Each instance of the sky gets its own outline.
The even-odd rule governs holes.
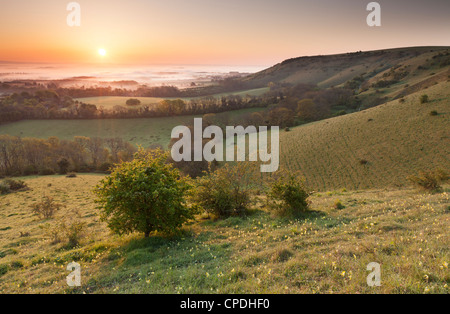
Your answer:
[[[137,64],[272,65],[289,58],[308,55],[319,55],[412,46],[450,46],[450,0],[377,0],[381,7],[381,27],[369,27],[366,22],[368,0],[134,0],[77,0],[81,7],[81,27],[68,27],[66,20],[69,13],[66,9],[69,0],[0,0],[0,60],[20,62]],[[97,52],[103,48],[107,53],[103,57]]]

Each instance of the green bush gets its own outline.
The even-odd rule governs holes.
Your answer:
[[[64,228],[66,229],[65,233],[68,241],[68,246],[73,247],[74,247],[78,246],[83,236],[85,228],[85,223],[79,222],[74,222]]]
[[[22,261],[13,261],[11,264],[11,268],[15,269],[19,269],[24,267],[24,265]]]
[[[346,209],[345,208],[345,207],[340,200],[336,200],[334,204],[334,208],[338,210]]]
[[[137,106],[141,105],[141,101],[138,99],[129,99],[126,101],[126,105],[129,106]]]
[[[25,167],[23,171],[23,175],[25,176],[36,175],[38,174],[38,171],[36,167],[32,165],[29,165]]]
[[[251,190],[252,174],[251,165],[247,163],[239,163],[233,166],[227,164],[213,172],[210,166],[209,172],[195,181],[195,188],[191,198],[192,201],[208,213],[215,215],[219,218],[226,218],[231,216],[242,215],[246,214],[251,204]]]
[[[9,185],[5,184],[7,183],[1,182],[0,183],[0,195],[4,195],[10,193],[10,189]]]
[[[154,231],[171,233],[178,231],[185,222],[194,217],[194,210],[186,204],[186,198],[190,187],[185,178],[181,177],[179,171],[166,162],[168,155],[159,150],[147,152],[141,149],[135,156],[134,160],[130,162],[125,162],[116,167],[109,176],[102,180],[95,190],[97,197],[96,202],[101,210],[101,218],[115,234],[125,234],[135,232],[143,232],[148,237]]]
[[[51,239],[51,244],[56,244],[64,242],[67,247],[72,248],[78,246],[82,238],[84,237],[86,224],[81,222],[75,219],[64,217],[59,219],[55,222],[51,224],[47,224],[44,226],[45,234],[47,237]]]
[[[429,96],[427,95],[422,95],[420,98],[420,103],[423,104],[428,103],[429,101]]]
[[[101,164],[98,169],[98,170],[103,172],[106,173],[110,173],[111,171],[111,169],[114,165],[111,163],[106,162],[102,164]]]
[[[27,184],[24,181],[20,180],[9,179],[5,179],[4,182],[7,186],[8,185],[11,191],[18,191],[23,190],[28,188]]]
[[[273,179],[267,197],[268,197],[269,207],[277,212],[280,216],[296,216],[309,210],[309,202],[308,200],[310,193],[306,191],[303,179],[295,173],[290,173],[286,171],[281,171],[277,178]]]
[[[8,272],[8,266],[6,265],[0,265],[0,277],[4,275]]]
[[[70,166],[70,162],[65,158],[60,158],[57,163],[57,164],[59,168],[59,174],[63,175],[67,174],[68,170]]]

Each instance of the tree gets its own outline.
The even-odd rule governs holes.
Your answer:
[[[59,168],[59,174],[63,175],[67,173],[70,166],[70,162],[65,158],[62,158],[58,160],[57,164]]]
[[[125,143],[122,138],[108,138],[104,140],[105,144],[109,149],[111,153],[112,162],[117,163],[119,160],[118,155],[121,150],[125,147]]]
[[[100,164],[104,162],[107,158],[108,153],[105,149],[103,145],[104,145],[104,143],[103,139],[96,137],[92,138],[79,136],[74,137],[76,143],[85,149],[90,153],[93,165],[96,169],[99,164]]]
[[[110,176],[101,181],[94,191],[98,197],[96,201],[102,211],[102,220],[107,222],[108,226],[115,234],[127,234],[135,231],[144,233],[146,238],[154,231],[171,233],[176,231],[187,221],[193,218],[194,210],[186,204],[186,197],[190,187],[186,180],[180,176],[179,171],[166,162],[168,155],[160,150],[148,152],[141,149],[136,153],[133,161],[123,163],[114,169]]]
[[[294,125],[294,118],[295,114],[290,110],[285,108],[276,108],[272,110],[268,113],[268,118],[270,125],[275,126],[279,126],[280,128],[289,127]]]
[[[141,105],[141,101],[138,99],[130,99],[126,101],[126,105],[129,106],[139,106]]]
[[[299,101],[297,110],[298,114],[299,117],[305,120],[313,120],[317,119],[317,110],[316,105],[313,100],[309,99],[306,99]]]

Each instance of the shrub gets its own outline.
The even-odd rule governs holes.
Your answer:
[[[84,164],[80,165],[76,171],[80,173],[90,173],[95,171],[95,168],[86,164]]]
[[[67,173],[70,166],[70,162],[65,158],[62,158],[58,160],[57,164],[59,168],[59,174],[63,175]]]
[[[102,180],[95,190],[97,197],[96,202],[101,210],[101,218],[115,234],[125,234],[137,231],[143,232],[147,238],[154,231],[172,233],[178,231],[185,222],[193,218],[194,212],[186,203],[186,198],[190,187],[185,178],[181,177],[179,171],[166,162],[168,155],[160,150],[153,151],[149,153],[141,149],[135,156],[133,161],[125,162],[114,168],[111,175]]]
[[[106,162],[101,165],[99,165],[101,166],[97,169],[105,173],[110,173],[110,171],[113,166],[113,164]]]
[[[24,267],[24,265],[22,261],[13,261],[11,264],[11,268],[15,269],[19,269]]]
[[[250,206],[251,202],[250,194],[252,178],[250,164],[244,163],[239,163],[233,166],[227,164],[213,172],[210,165],[210,170],[202,177],[197,178],[195,182],[195,187],[194,192],[191,196],[192,201],[208,213],[215,215],[219,218],[224,218],[239,215],[245,215]]]
[[[0,265],[0,277],[4,275],[8,272],[8,266],[6,265]]]
[[[437,116],[438,114],[438,112],[436,111],[431,111],[430,114],[430,116]]]
[[[0,183],[0,195],[4,195],[10,193],[10,190],[9,185],[5,184],[7,183],[1,182]]]
[[[278,178],[274,179],[270,186],[270,190],[267,194],[270,208],[276,211],[280,216],[296,216],[309,210],[309,202],[308,200],[310,193],[306,191],[303,180],[296,174],[285,171],[281,171]]]
[[[345,207],[340,200],[336,200],[336,202],[334,204],[334,208],[338,210],[346,209],[345,208]]]
[[[7,186],[8,185],[11,191],[17,191],[24,190],[28,188],[27,184],[23,181],[19,180],[9,179],[5,179],[4,182]]]
[[[444,182],[448,181],[450,178],[449,173],[441,169],[436,169],[435,172],[436,177],[439,181]]]
[[[359,161],[360,165],[366,165],[370,162],[366,161],[368,160],[362,159],[360,160]]]
[[[30,205],[30,207],[34,213],[46,219],[52,218],[55,212],[59,210],[63,207],[63,205],[55,202],[53,198],[48,196],[44,196],[41,202]]]
[[[76,220],[72,220],[68,222],[64,219],[59,221],[58,221],[51,225],[48,224],[44,227],[46,236],[51,239],[51,244],[57,244],[66,241],[67,246],[71,248],[78,246],[85,233],[86,224]]]
[[[430,171],[422,171],[417,175],[415,175],[408,177],[408,180],[418,187],[424,190],[431,192],[438,192],[441,188],[440,183],[448,180],[449,178],[448,173],[442,170],[438,169],[433,171],[429,170]]]
[[[74,222],[67,226],[64,225],[66,231],[65,232],[68,242],[68,246],[73,247],[75,247],[79,245],[80,241],[84,235],[85,223],[79,222]]]
[[[23,175],[25,176],[36,175],[38,174],[38,171],[36,167],[32,165],[29,165],[25,167],[23,171]]]
[[[276,251],[272,259],[275,262],[280,262],[282,263],[287,261],[294,255],[290,250],[286,249],[280,249]]]
[[[420,103],[423,104],[428,103],[429,101],[429,96],[425,94],[426,95],[422,95],[420,98]]]
[[[65,232],[65,227],[66,226],[61,223],[55,223],[55,224],[51,226],[48,224],[43,228],[45,231],[45,235],[51,239],[51,244],[56,244],[61,242],[62,240],[64,230]]]
[[[126,101],[126,105],[129,106],[139,106],[141,105],[141,101],[138,99],[129,99]]]
[[[345,110],[341,110],[337,112],[336,111],[335,116],[342,116],[347,114],[347,111]]]

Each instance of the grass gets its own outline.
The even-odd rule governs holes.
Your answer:
[[[408,66],[409,71],[417,69],[418,66],[426,66],[427,70],[422,73],[417,74],[417,77],[408,78],[412,83],[419,76],[423,74],[429,75],[434,72],[441,70],[437,64],[431,68],[432,58],[440,52],[445,53],[449,51],[449,47],[413,47],[409,48],[405,48],[386,50],[380,55],[381,51],[366,52],[359,54],[344,54],[299,58],[278,64],[261,72],[255,73],[244,79],[257,86],[266,86],[271,82],[297,84],[301,83],[308,84],[317,84],[319,87],[324,88],[335,86],[340,86],[358,76],[363,75],[370,78],[374,77],[397,66]]]
[[[0,134],[6,134],[14,136],[42,138],[46,139],[53,136],[57,136],[61,139],[71,140],[76,136],[99,137],[104,138],[119,137],[129,142],[147,147],[157,144],[167,148],[170,142],[172,129],[177,126],[193,124],[193,119],[198,116],[178,116],[174,117],[155,118],[139,119],[114,119],[92,120],[32,120],[0,125]],[[263,108],[253,108],[226,112],[221,114],[228,114],[231,118],[238,117],[246,113],[263,110]]]
[[[155,235],[147,240],[137,234],[121,237],[111,235],[103,223],[99,221],[90,193],[91,188],[103,177],[96,175],[81,175],[71,180],[61,176],[24,178],[32,190],[0,197],[0,293],[318,293],[449,293],[449,215],[449,186],[444,186],[444,192],[435,194],[422,194],[411,188],[346,192],[342,190],[312,195],[312,212],[297,220],[292,220],[272,217],[261,204],[248,218],[233,218],[217,221],[200,218],[186,226],[182,235],[171,238]],[[86,236],[77,248],[69,248],[63,243],[52,245],[42,226],[55,223],[59,217],[71,216],[75,209],[87,227]],[[32,214],[27,206],[40,199],[45,192],[68,206],[57,213],[55,219],[41,220]],[[82,270],[82,287],[74,289],[66,287],[67,265],[73,261],[80,263]],[[366,285],[367,264],[374,262],[382,264],[382,287],[372,289]],[[337,194],[345,209],[334,209]],[[21,238],[20,233],[30,235]]]
[[[430,102],[422,105],[419,98],[424,93],[420,92],[405,97],[405,102],[401,103],[396,100],[380,106],[363,111],[294,128],[289,132],[281,132],[280,156],[282,165],[293,171],[300,170],[306,178],[307,185],[316,191],[336,190],[343,188],[354,190],[372,188],[403,186],[408,184],[407,177],[424,170],[450,169],[450,152],[448,126],[450,122],[450,115],[448,104],[450,97],[450,82],[444,82],[427,89],[427,93],[430,97]],[[431,109],[438,111],[438,116],[429,115]]]
[[[111,109],[116,106],[121,106],[132,109],[134,108],[138,108],[146,106],[150,106],[158,104],[166,98],[150,97],[133,97],[111,96],[101,96],[97,97],[90,97],[76,98],[75,100],[85,103],[95,105],[98,107],[102,107],[106,109]],[[127,106],[126,104],[127,100],[132,99],[137,99],[141,101],[141,106]],[[166,99],[172,99],[171,97]]]
[[[80,98],[74,99],[82,102],[95,105],[99,107],[101,106],[107,109],[111,109],[115,106],[123,106],[128,108],[125,102],[131,98],[140,100],[142,105],[138,106],[128,107],[131,108],[136,108],[155,105],[159,103],[165,99],[178,99],[176,98],[144,97],[132,97],[110,96],[102,96],[100,97],[90,97]],[[269,88],[260,88],[256,89],[248,90],[238,92],[224,93],[212,95],[212,97],[218,98],[231,95],[245,97],[249,95],[252,96],[260,96],[269,91]],[[194,98],[178,98],[187,102]],[[197,98],[203,98],[201,97],[194,97]]]

